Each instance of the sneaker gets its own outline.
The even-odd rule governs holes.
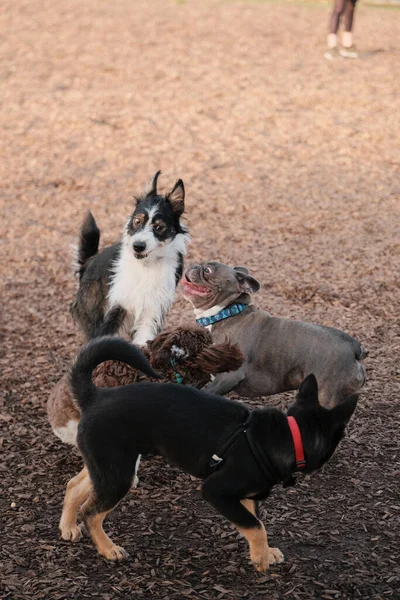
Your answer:
[[[339,52],[340,56],[344,58],[348,58],[355,59],[359,58],[359,54],[354,46],[350,46],[352,47],[342,47]]]
[[[325,51],[324,56],[327,60],[334,60],[340,58],[340,55],[338,50],[335,46],[334,48],[330,48]]]

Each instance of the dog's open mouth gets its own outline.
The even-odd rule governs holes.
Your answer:
[[[141,260],[143,258],[147,258],[150,253],[151,252],[137,252],[133,251],[133,256],[138,259]]]
[[[190,281],[187,274],[185,274],[181,281],[181,284],[183,288],[183,293],[188,295],[207,296],[212,293],[210,289],[206,287]]]

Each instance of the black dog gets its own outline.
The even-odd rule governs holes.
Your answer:
[[[90,212],[81,227],[75,271],[79,278],[79,287],[76,297],[71,306],[71,312],[88,339],[103,335],[126,335],[139,345],[144,345],[161,331],[162,325],[174,299],[176,286],[182,275],[183,261],[189,236],[180,220],[184,210],[184,186],[182,180],[178,180],[170,192],[161,196],[157,191],[158,171],[147,185],[142,195],[136,198],[136,208],[126,224],[122,241],[98,252],[100,232]]]
[[[92,370],[104,360],[120,360],[152,377],[156,375],[139,349],[117,338],[108,337],[92,341],[81,351],[71,372],[71,387],[83,414],[78,431],[78,444],[90,476],[83,472],[68,484],[63,514],[75,510],[86,499],[81,509],[84,522],[100,554],[111,560],[118,560],[127,555],[123,549],[114,545],[102,528],[104,518],[128,492],[134,479],[141,454],[160,454],[170,463],[203,480],[202,491],[204,499],[236,526],[249,543],[251,560],[258,571],[265,571],[270,564],[282,562],[284,557],[279,550],[268,546],[266,531],[257,516],[257,501],[266,498],[275,484],[293,485],[293,474],[297,469],[307,474],[319,468],[332,456],[357,405],[357,396],[351,396],[330,411],[319,405],[317,384],[314,375],[309,375],[301,385],[295,402],[289,411],[290,418],[276,408],[255,409],[251,412],[244,404],[188,387],[175,384],[140,383],[112,389],[96,388],[92,382]]]

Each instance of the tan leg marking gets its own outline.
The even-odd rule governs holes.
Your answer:
[[[64,540],[75,541],[79,540],[82,534],[81,527],[77,525],[77,517],[79,508],[89,495],[92,487],[88,472],[85,467],[82,471],[68,482],[64,501],[62,514],[59,526],[61,531],[61,535]]]
[[[255,501],[251,499],[246,498],[241,500],[242,505],[257,518]]]
[[[269,549],[267,539],[267,535],[263,524],[260,521],[260,528],[252,528],[250,529],[238,528],[239,532],[245,537],[249,545],[250,554],[250,558],[256,570],[260,572],[263,572],[267,570],[269,566]]]
[[[113,509],[92,515],[88,514],[85,518],[85,523],[92,539],[99,553],[107,559],[111,561],[117,561],[128,557],[129,555],[122,547],[115,545],[109,537],[104,531],[102,525],[105,517]],[[82,512],[90,510],[88,507],[94,503],[94,497],[91,495],[85,503],[85,505],[82,509]]]
[[[269,565],[282,563],[284,560],[284,556],[278,548],[269,548],[268,543],[267,534],[264,526],[261,521],[259,521],[260,527],[256,528],[246,529],[238,527],[238,531],[245,537],[249,545],[250,554],[250,558],[257,571],[262,572],[266,571],[269,567]],[[255,501],[250,499],[242,499],[241,502],[245,508],[255,516],[257,517]]]

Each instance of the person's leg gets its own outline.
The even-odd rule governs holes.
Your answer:
[[[346,6],[349,2],[348,0],[334,0],[334,7],[330,19],[329,23],[328,44],[328,48],[332,48],[337,46],[337,34],[339,27],[340,19],[343,14],[345,10]]]
[[[334,0],[334,5],[329,22],[329,31],[327,39],[327,50],[324,55],[327,59],[331,60],[338,57],[338,53],[337,46],[338,45],[337,34],[339,27],[341,15],[342,15],[345,9],[346,3],[350,0]]]
[[[354,13],[355,6],[356,4],[356,0],[349,0],[346,5],[343,19],[344,23],[344,33],[351,34],[352,32]]]
[[[357,58],[358,54],[355,50],[353,46],[353,40],[352,29],[353,25],[354,11],[356,3],[356,0],[347,0],[345,11],[343,16],[344,24],[344,30],[342,34],[342,45],[343,47],[340,53],[343,56],[349,58]]]

